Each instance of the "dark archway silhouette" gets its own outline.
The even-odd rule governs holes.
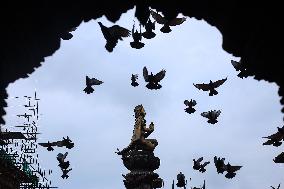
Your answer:
[[[114,22],[118,20],[122,14],[136,6],[140,9],[150,6],[152,8],[162,12],[167,18],[174,18],[180,13],[186,16],[193,17],[200,20],[203,19],[209,24],[216,27],[221,33],[223,37],[223,49],[235,56],[240,57],[246,68],[257,80],[263,79],[270,82],[276,82],[280,88],[278,93],[282,97],[280,102],[284,105],[284,82],[283,75],[277,71],[281,70],[281,56],[283,52],[278,44],[282,44],[283,27],[281,25],[280,12],[277,12],[278,3],[273,2],[263,3],[259,2],[252,7],[248,5],[247,1],[241,0],[220,1],[214,2],[209,0],[197,1],[161,1],[155,0],[147,1],[139,0],[133,1],[129,0],[125,1],[106,0],[96,4],[88,2],[64,2],[32,1],[21,3],[10,1],[5,5],[1,7],[1,48],[0,55],[1,59],[0,66],[0,123],[4,123],[2,116],[5,115],[4,107],[8,105],[4,99],[8,96],[6,90],[7,86],[18,79],[27,77],[31,73],[43,62],[45,57],[50,56],[60,48],[60,42],[66,32],[72,28],[76,27],[82,22],[86,22],[92,19],[96,19],[104,15],[111,21]],[[141,16],[139,13],[135,16]]]

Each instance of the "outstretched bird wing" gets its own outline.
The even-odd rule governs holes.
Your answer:
[[[201,158],[197,159],[197,163],[198,161],[200,163],[203,159],[203,157],[199,157]]]
[[[204,162],[203,167],[204,167],[210,163],[209,160],[208,162]]]
[[[186,17],[181,17],[183,18],[178,18],[172,19],[169,23],[170,26],[174,26],[182,24],[185,20],[186,22]]]
[[[241,67],[241,63],[233,60],[231,60],[231,64],[232,64],[236,71],[240,71]]]
[[[191,100],[190,103],[191,106],[195,106],[197,104],[195,100]]]
[[[188,100],[184,100],[184,104],[187,106],[190,106],[190,102]]]
[[[240,170],[242,166],[231,166],[231,170],[234,172]]]
[[[63,154],[63,159],[65,159],[67,157],[68,153],[69,152],[65,152],[64,156]]]
[[[264,138],[270,139],[276,141],[274,140],[281,141],[284,137],[284,135],[282,133],[278,132],[275,133],[271,135],[266,137],[261,137]]]
[[[115,25],[109,28],[109,30],[110,34],[114,37],[118,38],[122,40],[122,37],[129,37],[131,33],[131,31],[118,25]]]
[[[209,112],[202,112],[201,115],[202,116],[206,118],[210,119],[210,117]]]
[[[134,80],[138,79],[138,75],[136,74],[132,74],[131,79],[131,80],[136,81]]]
[[[214,163],[216,166],[217,162],[217,156],[214,156]]]
[[[63,146],[64,142],[62,141],[57,141],[56,143],[57,147],[63,147],[64,145]]]
[[[222,85],[227,79],[227,77],[224,79],[218,80],[213,83],[214,88],[216,88]]]
[[[143,69],[143,76],[146,82],[150,81],[149,80],[148,69],[147,71],[146,65]]]
[[[203,83],[201,84],[193,84],[197,89],[201,90],[206,91],[210,90],[210,88],[209,84],[205,84]]]
[[[86,77],[86,84],[89,85],[99,85],[103,83],[103,81],[101,81],[95,78],[90,79],[90,77],[89,79],[87,75]]]
[[[166,71],[164,70],[162,70],[154,76],[156,81],[156,82],[160,82],[165,76]]]
[[[242,166],[231,166],[228,162],[227,167],[227,171],[230,172],[235,172],[241,169]]]
[[[219,109],[218,111],[214,110],[215,111],[211,111],[213,115],[212,117],[216,118],[220,116],[219,115],[221,114],[221,111]]]
[[[269,186],[273,189],[277,189],[275,187],[271,186]],[[280,183],[277,188],[278,189],[280,189]]]
[[[62,160],[63,161],[64,161],[68,154],[68,152],[64,153],[66,154],[58,153],[57,158],[58,159]]]
[[[56,146],[56,143],[58,142],[54,142],[50,143],[37,143],[41,146],[46,147],[52,146]]]
[[[157,22],[157,23],[162,24],[166,24],[168,21],[162,16],[158,13],[155,12],[151,10],[150,12],[152,16]]]

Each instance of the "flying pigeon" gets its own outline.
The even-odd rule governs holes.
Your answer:
[[[118,41],[119,40],[123,40],[123,37],[128,37],[130,36],[130,32],[129,30],[118,25],[114,25],[110,27],[107,27],[105,26],[100,22],[97,23],[99,24],[104,37],[106,39],[106,43],[105,48],[110,52],[112,52],[115,46],[117,45]]]
[[[214,82],[210,80],[211,81],[207,84],[204,83],[200,84],[193,84],[197,89],[205,91],[209,91],[209,96],[217,95],[219,93],[216,91],[216,87],[217,88],[223,84],[227,79],[227,78],[219,80],[218,80]]]
[[[91,87],[94,85],[100,85],[104,82],[102,81],[101,81],[95,78],[90,79],[87,75],[86,78],[86,87],[83,91],[88,94],[93,93],[94,89]]]
[[[185,20],[186,22],[186,17],[178,18],[176,18],[169,20],[164,17],[158,13],[151,10],[150,11],[150,12],[152,16],[157,22],[158,23],[163,25],[163,27],[159,30],[164,33],[168,33],[172,31],[170,28],[170,26],[174,26],[182,24]]]
[[[152,90],[154,89],[156,90],[161,88],[162,87],[159,83],[165,76],[166,71],[165,70],[161,70],[160,72],[155,75],[153,75],[152,71],[150,75],[149,76],[146,66],[143,69],[143,76],[145,80],[148,84],[146,86],[147,88]]]

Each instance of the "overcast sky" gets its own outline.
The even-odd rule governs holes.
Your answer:
[[[112,53],[106,52],[104,39],[97,22],[100,21],[107,26],[114,25],[104,17],[97,20],[82,24],[73,33],[74,37],[68,41],[62,41],[61,47],[53,56],[45,58],[45,62],[26,79],[21,79],[8,86],[8,93],[10,97],[28,95],[33,95],[35,88],[41,100],[39,104],[41,113],[39,125],[41,134],[39,142],[53,141],[59,140],[68,135],[76,145],[73,149],[60,148],[50,152],[43,148],[39,147],[39,156],[42,167],[54,169],[50,178],[55,185],[62,189],[105,189],[124,188],[122,174],[128,173],[119,156],[115,154],[116,148],[122,149],[128,145],[132,136],[134,121],[133,110],[136,105],[143,104],[147,113],[146,118],[148,125],[152,120],[155,125],[155,131],[148,137],[157,139],[160,144],[156,147],[155,154],[161,161],[160,168],[156,171],[165,182],[165,188],[170,188],[173,179],[179,171],[184,172],[187,179],[192,178],[188,186],[201,186],[205,178],[208,189],[222,189],[267,188],[271,185],[275,186],[284,180],[283,165],[276,164],[271,160],[283,150],[283,146],[276,148],[272,146],[261,146],[264,141],[261,137],[269,135],[276,131],[276,127],[283,124],[281,109],[277,92],[278,88],[276,84],[263,81],[257,81],[251,78],[239,79],[229,60],[240,60],[225,52],[222,48],[222,37],[219,31],[205,22],[188,18],[186,22],[179,26],[173,27],[171,33],[165,34],[160,32],[160,26],[156,25],[156,38],[149,40],[144,38],[145,47],[139,50],[130,48],[131,37],[120,41]],[[222,175],[217,173],[213,161],[214,155],[223,157],[233,165],[243,165],[241,169],[233,179],[227,179]],[[142,77],[142,70],[144,66],[154,73],[158,72],[162,69],[166,69],[166,75],[161,83],[163,87],[158,91],[146,89],[146,84]],[[227,77],[229,79],[218,89],[219,95],[210,97],[207,92],[200,91],[191,84],[221,79]],[[63,181],[56,157],[57,153],[67,152],[72,169],[69,179]],[[14,115],[22,112],[17,106],[20,100],[11,98],[7,101],[11,107],[6,108],[7,114],[5,118],[8,127],[15,125],[19,119]],[[102,85],[95,87],[95,92],[89,95],[83,92],[86,75],[105,81]],[[207,171],[203,174],[192,169],[192,159],[201,157],[212,162],[207,166]],[[214,109],[222,111],[217,124],[211,125],[199,113]],[[134,9],[125,13],[117,23],[131,30],[134,17]],[[192,98],[197,101],[195,114],[185,114],[183,100]],[[130,78],[132,73],[139,74],[139,86],[135,88],[130,85]]]

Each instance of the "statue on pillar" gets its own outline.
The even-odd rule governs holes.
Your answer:
[[[117,154],[122,156],[122,158],[124,165],[131,172],[123,176],[125,179],[124,184],[127,189],[148,189],[161,188],[163,185],[163,181],[158,174],[153,172],[155,170],[159,168],[160,164],[160,159],[154,156],[154,150],[158,143],[156,139],[148,139],[148,137],[154,130],[154,124],[152,121],[147,128],[145,117],[146,113],[142,105],[137,105],[134,110],[135,116],[135,123],[133,133],[130,144],[122,150],[117,149]]]
[[[137,105],[134,110],[135,116],[135,123],[132,138],[130,143],[127,147],[120,151],[118,150],[117,154],[120,155],[124,155],[135,148],[138,148],[149,151],[153,151],[158,144],[157,140],[155,139],[146,139],[154,130],[154,124],[152,121],[150,124],[148,128],[147,128],[145,119],[146,113],[143,106],[141,105]]]

